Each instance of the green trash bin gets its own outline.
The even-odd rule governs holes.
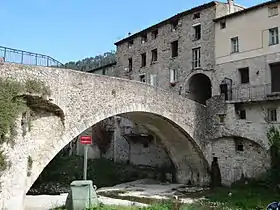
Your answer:
[[[71,183],[72,210],[84,210],[90,208],[95,207],[99,204],[96,192],[96,188],[93,184],[91,180],[76,180]]]

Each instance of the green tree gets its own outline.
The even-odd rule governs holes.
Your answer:
[[[69,62],[64,64],[64,67],[69,69],[73,69],[83,71],[88,71],[98,67],[112,63],[116,61],[116,56],[114,51],[110,51],[112,52],[107,52],[102,55],[98,55],[94,57],[85,58],[85,59],[77,61],[76,62],[72,61]]]

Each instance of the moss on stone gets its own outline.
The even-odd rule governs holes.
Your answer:
[[[43,96],[50,95],[50,91],[48,87],[46,87],[41,81],[31,80],[27,80],[24,84],[10,79],[6,79],[0,78],[0,146],[4,143],[10,143],[13,147],[14,143],[13,139],[17,134],[15,127],[15,123],[16,119],[20,116],[20,114],[27,111],[28,107],[26,102],[22,96],[24,94],[39,94]],[[0,150],[0,171],[5,170],[9,164],[6,162],[6,158]]]

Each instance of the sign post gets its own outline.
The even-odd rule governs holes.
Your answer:
[[[87,158],[88,154],[88,147],[91,143],[92,145],[92,136],[81,136],[80,139],[80,143],[84,145],[84,168],[83,179],[86,180],[87,180],[87,162],[88,156]]]

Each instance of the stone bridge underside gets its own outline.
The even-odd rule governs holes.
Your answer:
[[[177,170],[177,182],[186,183],[190,180],[195,184],[209,184],[209,162],[205,158],[203,146],[205,142],[205,131],[206,111],[204,106],[193,101],[179,96],[175,93],[164,91],[139,82],[63,69],[24,66],[13,64],[0,65],[0,77],[9,77],[22,82],[32,79],[43,81],[51,90],[50,101],[61,109],[64,115],[64,123],[57,116],[45,114],[32,121],[31,131],[24,137],[19,136],[15,139],[16,143],[13,148],[8,145],[2,146],[12,166],[1,175],[1,190],[0,203],[6,207],[10,204],[21,203],[26,193],[49,162],[54,158],[56,154],[74,138],[91,126],[102,120],[115,115],[123,114],[127,115],[134,120],[143,124],[149,129],[160,136]],[[27,176],[29,155],[33,161],[30,176]]]

